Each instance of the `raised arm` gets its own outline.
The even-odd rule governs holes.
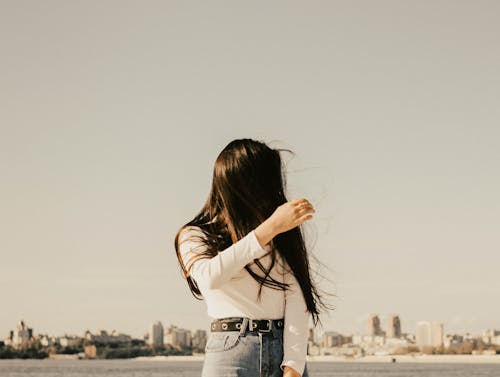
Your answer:
[[[250,231],[246,236],[211,258],[200,258],[196,256],[203,250],[204,245],[197,238],[195,239],[189,237],[193,232],[201,234],[201,230],[191,227],[182,231],[179,240],[179,251],[187,270],[197,283],[211,289],[216,289],[236,275],[250,262],[263,256],[269,252],[268,246],[262,247],[255,234],[255,230]]]
[[[309,313],[299,284],[293,273],[285,262],[289,272],[285,272],[284,281],[292,285],[285,291],[285,313],[283,339],[283,343],[284,357],[279,367],[284,370],[285,365],[294,369],[302,376],[305,368],[307,349],[308,337]]]
[[[277,207],[271,216],[241,239],[211,258],[206,257],[194,259],[204,245],[196,239],[188,237],[193,230],[202,233],[199,227],[191,226],[183,229],[179,237],[179,252],[187,270],[198,283],[212,289],[218,288],[237,274],[250,262],[267,254],[271,250],[267,246],[268,242],[276,235],[287,231],[312,218],[311,213],[315,212],[312,206],[306,199],[300,198],[285,203]]]

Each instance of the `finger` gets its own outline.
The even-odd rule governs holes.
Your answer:
[[[295,204],[297,207],[301,207],[310,204],[306,201],[300,201]]]
[[[306,206],[304,206],[299,209],[298,212],[299,215],[304,215],[302,214],[312,212],[314,213],[316,212],[314,208],[310,205]]]
[[[300,221],[302,220],[299,220],[306,216],[312,216],[314,212],[310,211],[305,211],[307,212],[302,212],[298,214],[297,214],[296,218]]]
[[[294,213],[294,217],[297,218],[298,218],[304,215],[305,214],[312,212],[316,212],[315,211],[312,207],[308,206],[309,207],[301,207],[295,208]]]
[[[306,208],[312,208],[312,205],[308,202],[301,202],[295,205],[295,211],[297,212],[301,211]]]
[[[298,223],[301,224],[306,221],[311,220],[313,217],[313,215],[308,214],[303,216],[298,219]]]

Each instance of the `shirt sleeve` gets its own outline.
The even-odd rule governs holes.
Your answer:
[[[187,269],[196,282],[210,289],[216,289],[228,281],[237,274],[250,262],[263,256],[269,252],[268,248],[262,247],[257,238],[254,230],[250,231],[247,235],[227,248],[217,253],[219,254],[211,258],[202,258],[192,261],[192,258],[199,254],[205,246],[200,240],[188,238],[193,230],[192,226],[190,230],[183,230],[179,238],[179,251]]]
[[[291,270],[289,272],[285,272],[284,279],[285,282],[291,284],[285,292],[285,312],[284,321],[283,344],[284,355],[280,367],[283,371],[285,365],[293,368],[302,376],[305,368],[308,339],[309,312],[307,310],[307,306],[299,283]]]

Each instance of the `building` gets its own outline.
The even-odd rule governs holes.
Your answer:
[[[152,324],[150,333],[149,342],[150,345],[163,345],[164,341],[164,329],[162,323],[159,321],[157,321]]]
[[[76,336],[72,336],[64,335],[66,336],[59,337],[59,344],[63,347],[75,347],[79,346],[81,338]]]
[[[496,345],[500,345],[500,330],[492,329],[487,329],[483,331],[483,334],[482,339],[484,343],[489,344]]]
[[[368,323],[367,334],[370,336],[377,336],[384,335],[380,325],[380,320],[377,314],[371,314],[368,319]]]
[[[33,337],[33,332],[32,328],[27,327],[27,326],[23,320],[21,320],[17,325],[15,330],[11,330],[8,338],[5,343],[15,348],[22,348],[28,346],[29,342]]]
[[[318,345],[321,343],[323,336],[323,330],[322,332],[319,328],[313,327],[309,327],[308,332],[308,342],[312,345]]]
[[[113,344],[128,343],[132,340],[131,336],[124,334],[119,333],[114,329],[110,334],[105,330],[101,330],[96,334],[92,334],[88,329],[84,335],[84,339],[92,343]]]
[[[354,334],[352,337],[352,343],[355,345],[363,346],[384,345],[385,343],[386,337],[383,335],[368,335]]]
[[[323,334],[323,338],[321,343],[321,347],[327,348],[334,347],[338,347],[347,342],[346,338],[341,334],[337,332],[333,331],[328,331]]]
[[[173,346],[182,348],[183,347],[187,347],[192,345],[191,338],[191,331],[186,329],[182,329],[172,324],[165,332],[164,340],[164,344],[168,344]]]
[[[444,336],[443,323],[424,321],[417,322],[416,335],[416,342],[417,346],[421,349],[426,346],[437,347],[444,345]]]
[[[464,344],[464,338],[462,335],[458,334],[450,334],[445,336],[443,340],[443,344],[445,348],[454,347],[460,346]]]
[[[432,346],[436,347],[440,347],[443,346],[444,332],[444,328],[443,323],[431,322],[431,326]]]
[[[192,338],[192,346],[201,350],[205,348],[207,340],[207,332],[204,330],[196,330]]]
[[[421,349],[426,346],[430,346],[432,341],[431,326],[430,322],[426,321],[419,321],[418,323],[417,321],[416,332],[416,342],[417,346]]]
[[[85,346],[84,347],[84,353],[86,358],[91,359],[95,359],[97,356],[97,349],[95,345],[87,345]]]
[[[393,314],[388,317],[388,320],[387,331],[386,336],[389,338],[400,338],[401,336],[401,322],[399,316]]]
[[[38,337],[40,344],[45,347],[54,346],[58,341],[56,337],[54,336],[50,336],[47,334],[39,334]]]

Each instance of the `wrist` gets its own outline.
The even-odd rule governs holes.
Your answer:
[[[300,377],[301,375],[293,368],[287,365],[285,365],[283,371],[283,377]]]
[[[266,246],[278,233],[277,234],[276,228],[272,222],[268,219],[261,223],[260,225],[256,227],[254,231],[257,238],[257,239],[262,247]]]

